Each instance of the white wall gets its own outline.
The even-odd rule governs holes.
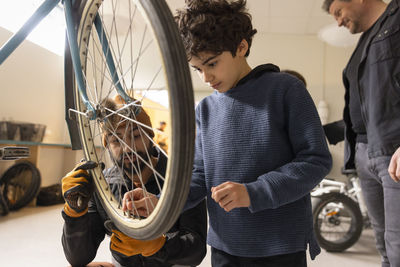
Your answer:
[[[0,102],[0,119],[43,124],[47,126],[45,136],[43,141],[46,143],[63,144],[70,144],[64,117],[64,85],[63,58],[48,51],[26,40],[0,67],[0,89],[1,93]],[[41,146],[38,151],[36,160],[36,164],[40,171],[42,179],[42,186],[46,186],[60,182],[61,178],[75,165],[70,162],[72,157],[75,162],[76,153],[69,153],[61,146]],[[8,39],[11,33],[0,27],[0,46]],[[6,162],[0,162],[0,173],[2,173],[15,162]]]
[[[42,179],[42,187],[47,186],[61,182],[61,178],[65,176],[69,172],[70,172],[83,157],[82,151],[73,151],[69,148],[65,147],[53,146],[41,146],[38,153],[38,157],[36,165],[40,171]]]
[[[0,66],[0,88],[1,92],[0,109],[0,120],[9,120],[38,123],[47,125],[46,134],[44,142],[51,143],[68,143],[69,139],[66,135],[66,125],[64,122],[64,87],[63,58],[48,51],[26,40],[15,52]],[[10,37],[11,33],[0,27],[0,44],[3,44]]]

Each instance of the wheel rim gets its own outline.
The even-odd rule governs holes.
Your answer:
[[[330,201],[323,206],[318,213],[317,221],[317,225],[321,238],[331,243],[340,244],[347,242],[354,234],[356,230],[356,215],[352,211],[347,205],[346,203],[338,201]]]
[[[117,159],[102,146],[102,139],[104,122],[111,116],[118,116],[128,124],[124,136],[132,135],[129,125],[138,125],[141,143],[149,143],[158,148],[169,159],[165,175],[156,171],[150,160],[152,152],[147,149],[141,155],[134,145],[125,155],[130,156],[130,175],[136,175],[143,182],[140,172],[145,167],[151,169],[153,175],[159,182],[160,200],[152,214],[146,219],[129,216],[121,210],[120,196],[113,195],[100,167],[92,172],[98,193],[108,214],[120,230],[133,237],[141,239],[150,239],[169,229],[177,218],[186,198],[189,183],[192,160],[194,132],[193,96],[186,59],[179,48],[165,45],[171,41],[171,36],[175,36],[172,42],[174,46],[179,37],[175,31],[156,19],[164,16],[166,5],[161,1],[123,1],[104,1],[96,0],[88,2],[83,12],[78,35],[81,59],[89,101],[96,109],[97,120],[90,120],[81,114],[77,117],[86,159],[104,163],[107,169],[116,166],[121,166]],[[117,92],[114,80],[116,75],[111,74],[101,47],[99,35],[93,26],[93,22],[96,12],[100,16],[109,45],[107,52],[111,54],[115,62],[118,81],[125,93],[137,100],[125,105],[120,110],[112,110],[104,106],[104,99],[116,97]],[[139,122],[134,116],[126,116],[126,110],[135,110],[138,106],[152,117],[152,126]],[[150,131],[167,137],[169,144],[168,151],[163,151],[148,133]],[[168,107],[149,101],[147,96],[158,91],[168,98]],[[156,129],[157,118],[162,118],[170,125],[164,133]],[[78,112],[86,112],[86,108],[81,99],[79,93],[75,93]],[[113,128],[108,126],[107,131],[112,132],[121,146],[127,147],[124,138],[116,134]],[[127,172],[119,168],[121,177]],[[134,186],[131,184],[125,184],[126,189]],[[164,9],[162,14],[153,14]],[[165,87],[165,92],[159,89]]]

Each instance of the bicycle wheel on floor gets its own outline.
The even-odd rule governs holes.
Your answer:
[[[5,200],[1,191],[0,189],[0,216],[4,216],[8,214],[9,212],[8,206]]]
[[[105,164],[106,169],[118,164],[117,160],[112,158],[102,144],[103,128],[104,122],[109,118],[110,112],[124,120],[136,123],[135,119],[125,115],[128,108],[140,108],[145,110],[152,120],[152,132],[163,134],[154,127],[161,121],[167,121],[168,151],[161,152],[168,157],[168,165],[165,175],[159,175],[153,168],[154,176],[163,184],[158,204],[149,218],[136,218],[122,212],[120,198],[112,195],[107,179],[99,167],[92,172],[94,178],[97,192],[108,215],[118,228],[126,234],[137,239],[152,239],[169,230],[179,216],[187,197],[192,168],[194,143],[194,105],[192,85],[186,57],[180,37],[167,4],[162,0],[87,0],[83,9],[78,29],[78,41],[83,72],[89,101],[96,110],[97,119],[91,120],[81,114],[77,116],[81,140],[86,159]],[[117,90],[122,90],[126,94],[141,102],[132,102],[120,110],[110,111],[104,104],[106,98],[112,98],[121,93]],[[75,84],[76,109],[84,114],[87,110],[82,100],[80,92]],[[140,157],[133,147],[131,153],[139,161],[150,161],[145,157]],[[149,135],[143,134],[140,138],[149,138],[153,146],[160,148]],[[155,100],[151,100],[154,96],[166,100],[162,105]],[[139,175],[135,167],[125,171],[133,171],[132,175]],[[136,124],[143,128],[146,132],[146,125]],[[144,153],[151,156],[151,150]]]
[[[349,248],[357,242],[363,229],[363,219],[358,204],[349,197],[340,193],[328,193],[320,196],[312,198],[313,220],[314,229],[318,243],[324,249],[329,252],[341,252]]]
[[[39,191],[41,182],[41,178],[40,173],[36,166],[31,163],[27,161],[22,161],[13,165],[9,168],[5,172],[0,179],[0,189],[7,205],[10,211],[17,210],[25,206],[31,202],[37,195]]]

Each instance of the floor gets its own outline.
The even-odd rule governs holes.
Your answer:
[[[23,267],[27,266],[42,267],[59,267],[68,266],[68,262],[65,259],[60,241],[63,221],[60,213],[63,205],[56,205],[47,207],[26,207],[17,212],[13,212],[6,216],[0,218],[0,266],[9,267]],[[308,260],[308,267],[379,267],[380,260],[377,252],[374,246],[374,238],[371,230],[365,230],[358,243],[344,253],[328,253],[324,251],[314,261]],[[108,249],[108,239],[107,242],[103,242],[96,257],[96,261],[109,261],[110,257],[110,253]],[[210,267],[210,252],[199,267]]]

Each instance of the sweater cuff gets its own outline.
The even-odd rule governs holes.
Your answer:
[[[258,212],[265,209],[270,209],[275,207],[276,205],[276,195],[269,184],[265,184],[268,182],[261,180],[257,180],[257,181],[250,183],[245,184],[247,190],[250,198],[250,202],[249,211],[252,213]]]

